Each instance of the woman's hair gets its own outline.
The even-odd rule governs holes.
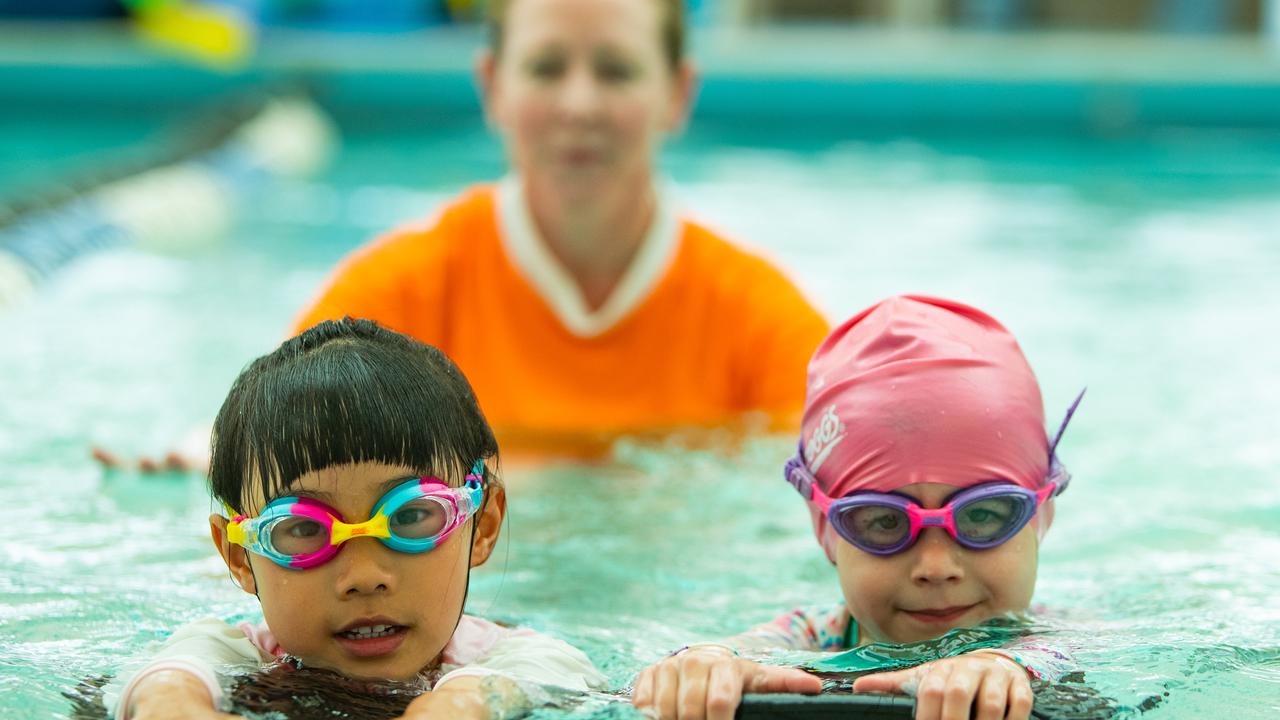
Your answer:
[[[685,0],[648,0],[659,4],[661,15],[660,26],[661,40],[665,54],[671,69],[677,69],[684,59],[685,49]],[[490,47],[495,55],[500,55],[502,50],[506,20],[510,6],[518,0],[487,0],[487,11],[490,36]]]
[[[215,497],[243,513],[255,478],[268,500],[280,496],[299,477],[315,470],[355,462],[375,462],[407,466],[417,473],[435,476],[458,486],[475,461],[497,456],[496,440],[465,377],[441,351],[366,320],[348,318],[318,324],[251,363],[235,381],[213,425],[210,485]]]

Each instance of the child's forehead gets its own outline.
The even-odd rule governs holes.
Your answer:
[[[939,483],[913,483],[892,489],[892,493],[908,497],[924,507],[941,506],[949,498],[965,488],[961,486]]]
[[[391,464],[375,461],[363,461],[329,466],[308,472],[292,481],[279,492],[267,491],[257,477],[252,483],[249,495],[258,510],[268,503],[276,498],[292,495],[316,498],[335,506],[346,504],[361,504],[378,498],[388,487],[403,479],[422,475],[421,471],[403,464]]]
[[[337,494],[346,491],[359,491],[371,485],[377,485],[384,481],[418,474],[415,469],[401,464],[390,464],[382,462],[358,462],[330,466],[309,472],[299,477],[289,484],[289,490],[296,491],[323,492]]]

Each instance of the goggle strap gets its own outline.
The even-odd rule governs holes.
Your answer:
[[[1044,502],[1050,498],[1060,494],[1063,488],[1055,483],[1051,482],[1035,492],[1037,497],[1037,511],[1038,509],[1038,504]]]
[[[1049,454],[1051,467],[1056,457],[1056,449],[1064,434],[1069,423],[1087,391],[1087,387],[1083,388],[1069,407],[1051,444]]]
[[[796,468],[792,468],[787,474],[787,482],[793,486],[805,501],[813,502],[815,488],[812,481]]]
[[[467,477],[467,483],[470,487],[470,503],[471,505],[470,512],[475,512],[479,509],[483,501],[484,493],[484,489],[479,476],[474,474]]]
[[[815,480],[804,465],[803,444],[799,442],[796,455],[784,466],[784,479],[795,488],[805,501],[813,501],[816,486]]]

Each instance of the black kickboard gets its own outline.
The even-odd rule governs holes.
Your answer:
[[[912,698],[900,696],[861,694],[850,695],[845,694],[805,695],[795,694],[744,694],[735,716],[736,720],[823,720],[839,718],[843,720],[910,720],[913,716],[914,702]]]

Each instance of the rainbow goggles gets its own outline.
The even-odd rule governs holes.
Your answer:
[[[785,465],[786,480],[808,501],[825,514],[831,526],[841,538],[863,551],[878,556],[889,556],[905,551],[913,545],[923,529],[933,527],[944,529],[958,545],[973,550],[991,549],[1007,542],[1025,527],[1045,501],[1066,491],[1071,476],[1056,457],[1056,447],[1083,395],[1082,391],[1069,409],[1050,447],[1049,473],[1042,487],[1034,491],[1005,480],[994,480],[960,490],[948,497],[943,507],[935,509],[922,508],[915,499],[900,493],[859,491],[838,499],[826,495],[804,461],[802,447]]]
[[[441,544],[480,508],[483,498],[483,461],[477,460],[460,487],[450,487],[436,477],[409,478],[389,491],[378,501],[368,521],[347,524],[338,511],[315,499],[291,496],[278,498],[269,503],[256,518],[234,515],[227,526],[227,540],[287,568],[308,569],[324,564],[338,554],[343,543],[358,537],[374,537],[391,549],[406,553],[425,553]]]

